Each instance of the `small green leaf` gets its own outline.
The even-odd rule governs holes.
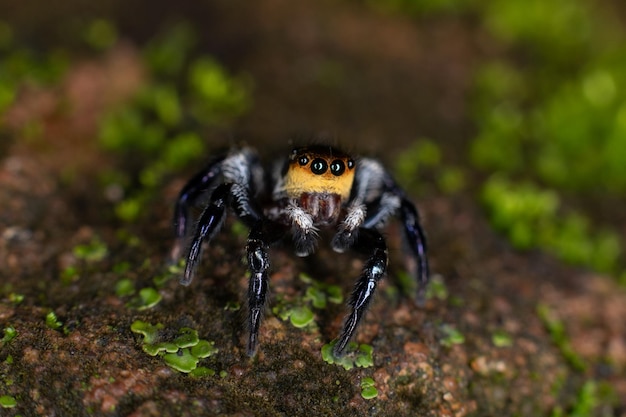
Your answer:
[[[349,343],[343,355],[338,357],[334,353],[333,349],[337,341],[336,340],[323,346],[321,351],[323,360],[330,364],[336,364],[343,367],[347,370],[354,368],[355,366],[363,368],[373,366],[373,347],[365,344],[359,345],[353,342]]]
[[[194,346],[199,343],[198,333],[196,330],[189,328],[182,328],[180,331],[180,335],[173,342],[180,348],[185,348]]]
[[[88,244],[84,244],[75,246],[73,250],[74,256],[79,259],[82,259],[88,262],[95,262],[103,260],[108,254],[108,249],[105,243],[96,237],[91,240]]]
[[[129,279],[121,279],[116,283],[115,290],[117,296],[120,297],[129,296],[135,293],[135,290],[133,281]]]
[[[366,399],[367,400],[372,399],[378,396],[378,392],[376,388],[373,386],[368,386],[370,387],[366,387],[362,388],[361,394],[362,398]]]
[[[0,342],[6,343],[14,339],[17,335],[17,331],[11,326],[4,328],[4,335]]]
[[[320,289],[314,286],[312,286],[307,288],[306,294],[305,296],[305,300],[311,300],[313,307],[320,309],[325,308],[327,303],[326,294]]]
[[[342,291],[340,287],[335,285],[328,285],[326,288],[326,292],[328,296],[328,301],[335,304],[339,304],[343,302],[343,298]]]
[[[58,319],[55,313],[51,311],[46,316],[45,323],[46,321],[46,326],[54,330],[56,330],[62,327],[62,324]]]
[[[5,408],[13,408],[17,406],[17,401],[14,397],[7,395],[3,395],[1,396],[0,397],[0,407]]]
[[[214,347],[214,342],[210,342],[205,340],[200,340],[196,345],[191,348],[191,354],[198,358],[204,358],[209,357],[219,351],[218,349]]]
[[[512,345],[513,341],[510,335],[504,331],[502,330],[496,330],[492,335],[492,343],[497,347],[508,347]]]
[[[16,305],[21,303],[24,299],[24,295],[23,294],[11,293],[9,295],[9,301],[14,304]]]
[[[361,381],[361,386],[362,390],[361,394],[364,399],[371,399],[377,397],[378,393],[377,389],[375,387],[375,382],[373,378],[369,377],[364,377]]]
[[[151,287],[147,287],[140,290],[138,296],[134,298],[129,302],[129,306],[135,308],[139,310],[145,310],[155,306],[161,301],[162,297],[160,293],[155,289]]]
[[[434,275],[428,285],[426,292],[426,298],[431,299],[435,298],[441,300],[446,300],[448,296],[448,292],[447,288],[443,279],[440,275]]]
[[[163,357],[166,363],[171,367],[181,372],[188,373],[195,369],[196,369],[199,359],[191,354],[190,349],[186,348],[187,349],[180,349],[175,352],[165,354]]]
[[[213,376],[216,374],[215,370],[214,370],[210,368],[201,366],[202,367],[197,367],[190,372],[189,374],[194,377],[208,377]],[[221,376],[221,371],[220,374]]]
[[[444,338],[439,342],[443,345],[447,347],[451,347],[456,344],[463,344],[465,340],[463,334],[459,331],[450,325],[444,324],[441,328],[444,334]]]
[[[160,323],[153,325],[149,323],[137,320],[131,324],[131,332],[142,334],[144,337],[144,344],[152,344],[157,338],[160,330],[164,329],[164,324]]]
[[[301,307],[296,307],[291,311],[290,318],[291,323],[296,327],[301,328],[306,326],[313,322],[314,318],[314,314],[306,305]]]

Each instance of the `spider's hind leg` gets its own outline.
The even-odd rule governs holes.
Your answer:
[[[423,230],[419,221],[419,214],[416,208],[411,202],[406,199],[402,199],[400,210],[400,214],[405,234],[406,241],[417,264],[412,272],[416,279],[418,284],[417,301],[420,305],[424,303],[425,291],[430,278],[429,275],[429,267],[427,255],[427,241]]]

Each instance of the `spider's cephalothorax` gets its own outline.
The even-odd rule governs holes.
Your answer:
[[[340,355],[353,335],[387,266],[387,246],[379,230],[391,216],[398,216],[403,224],[405,240],[415,261],[411,271],[418,283],[418,297],[422,297],[429,276],[424,232],[420,226],[418,212],[389,174],[378,161],[369,158],[353,159],[347,154],[331,146],[316,145],[294,149],[288,157],[267,175],[253,150],[249,148],[239,149],[217,158],[188,182],[181,191],[175,209],[175,231],[177,239],[172,254],[175,259],[180,256],[189,227],[189,207],[203,195],[209,194],[209,201],[193,229],[181,283],[188,285],[191,281],[200,258],[202,242],[213,237],[223,223],[227,210],[231,209],[250,229],[246,250],[251,275],[248,289],[249,328],[248,353],[253,356],[258,344],[258,333],[268,289],[269,246],[291,232],[298,256],[306,256],[314,252],[319,228],[335,228],[332,248],[339,253],[351,248],[367,256],[362,272],[357,281],[349,303],[351,309],[335,347],[335,354]]]

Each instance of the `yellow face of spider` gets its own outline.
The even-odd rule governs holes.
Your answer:
[[[290,198],[298,198],[304,193],[321,193],[338,194],[343,202],[349,198],[354,178],[356,162],[348,155],[330,146],[314,146],[294,149],[289,159],[287,169],[284,175],[284,190]]]

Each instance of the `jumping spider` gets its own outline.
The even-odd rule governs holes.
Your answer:
[[[418,297],[422,298],[429,276],[426,239],[420,224],[417,210],[379,161],[368,158],[354,159],[349,155],[331,146],[316,145],[296,148],[270,172],[265,172],[255,151],[249,148],[238,149],[214,159],[182,188],[176,204],[174,220],[176,239],[172,254],[175,260],[180,257],[188,230],[192,228],[192,237],[187,254],[185,270],[180,282],[184,285],[190,284],[200,259],[202,242],[211,240],[219,230],[229,208],[250,230],[246,247],[248,266],[250,273],[248,296],[248,317],[249,335],[247,350],[250,357],[255,354],[258,343],[258,334],[268,290],[269,247],[291,231],[297,256],[307,256],[314,252],[320,228],[336,228],[331,247],[338,253],[350,248],[368,257],[349,301],[351,309],[334,349],[336,355],[342,354],[364,314],[379,281],[385,274],[387,266],[387,245],[379,230],[391,216],[398,216],[401,220],[412,261],[412,273],[418,284]],[[196,225],[190,225],[189,207],[203,195],[209,195],[209,200]]]

